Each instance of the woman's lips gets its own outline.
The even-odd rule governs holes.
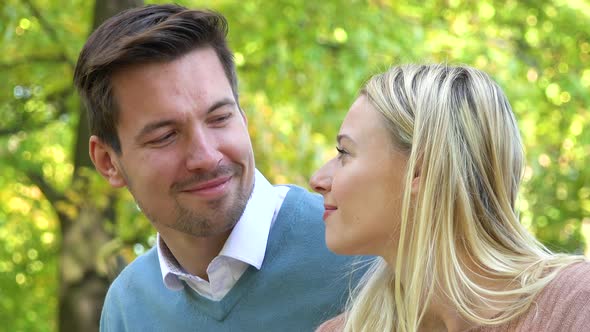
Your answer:
[[[337,207],[332,205],[324,205],[324,211],[325,209],[323,216],[324,221],[334,212],[337,210]]]

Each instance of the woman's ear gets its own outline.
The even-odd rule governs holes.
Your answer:
[[[117,164],[117,155],[114,150],[103,142],[96,136],[92,135],[89,141],[89,151],[90,157],[97,170],[113,187],[118,188],[126,186],[126,182],[122,172]]]
[[[414,196],[415,195],[419,192],[420,182],[420,174],[419,170],[416,170],[415,174],[414,172],[414,177],[412,181],[411,188],[411,192]]]

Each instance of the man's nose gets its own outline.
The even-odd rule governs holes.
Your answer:
[[[187,151],[186,165],[187,169],[192,171],[197,170],[211,170],[216,168],[223,158],[223,154],[219,150],[220,143],[216,137],[201,131],[197,131],[190,137],[190,144],[188,144]]]

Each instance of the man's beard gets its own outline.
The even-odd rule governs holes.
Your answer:
[[[166,227],[174,229],[183,233],[199,237],[206,237],[220,234],[233,228],[241,217],[246,207],[248,201],[253,191],[254,183],[249,185],[240,181],[236,192],[207,203],[207,208],[204,207],[200,210],[189,209],[175,198],[175,221],[173,224],[159,221],[155,214],[146,209],[144,204],[136,198],[137,203],[145,215],[152,223],[166,225]],[[197,173],[193,175],[188,179],[172,184],[169,194],[173,197],[176,197],[183,188],[187,188],[194,184],[207,181],[227,175],[232,176],[231,181],[241,180],[245,180],[245,171],[243,166],[236,164],[224,165],[212,172],[206,173]],[[129,188],[131,189],[131,183],[128,181]]]
[[[233,228],[242,216],[253,189],[254,188],[242,188],[240,187],[235,195],[224,197],[214,201],[208,202],[208,210],[204,211],[196,211],[186,208],[177,201],[176,204],[176,222],[169,227],[184,233],[200,237],[206,237],[220,234]],[[226,206],[224,210],[224,203]]]

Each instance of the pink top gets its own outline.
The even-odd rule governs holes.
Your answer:
[[[571,265],[560,272],[556,278],[548,284],[531,306],[528,311],[519,317],[507,323],[497,326],[481,327],[469,330],[475,332],[534,331],[552,332],[581,331],[590,331],[590,262],[584,262]]]
[[[531,331],[540,332],[567,332],[590,331],[590,262],[580,262],[572,265],[561,271],[555,279],[550,282],[533,303],[527,312],[510,322],[496,326],[477,327],[469,330],[469,332],[497,332],[516,331],[527,332]],[[323,332],[342,331],[344,323],[343,314],[325,322],[315,332]]]

